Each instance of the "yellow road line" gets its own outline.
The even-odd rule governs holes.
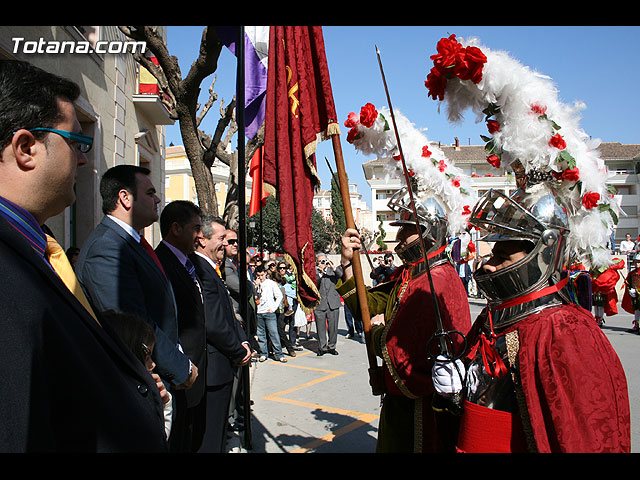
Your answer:
[[[284,398],[283,396],[310,386],[319,383],[335,378],[346,373],[346,372],[335,371],[298,365],[284,364],[276,362],[271,363],[281,365],[284,367],[295,368],[319,372],[325,372],[329,374],[319,378],[279,392],[262,397],[263,399],[273,401],[304,407],[315,410],[321,410],[329,413],[333,413],[355,418],[355,421],[343,427],[320,438],[314,440],[306,445],[294,449],[289,453],[305,453],[359,428],[369,424],[379,418],[379,415],[370,414],[307,402]]]

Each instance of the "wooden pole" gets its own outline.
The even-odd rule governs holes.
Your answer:
[[[381,395],[384,391],[383,367],[379,366],[371,344],[371,324],[367,298],[367,293],[363,278],[360,254],[359,250],[354,250],[352,265],[361,317],[363,323],[367,354],[369,365],[369,379],[373,395]],[[332,135],[332,142],[341,194],[344,208],[346,227],[356,229],[350,200],[348,184],[342,153],[339,134]]]

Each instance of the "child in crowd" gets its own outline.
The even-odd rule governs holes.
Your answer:
[[[152,327],[138,316],[110,310],[102,314],[101,318],[107,321],[134,354],[145,366],[155,381],[160,393],[164,408],[165,436],[168,440],[171,429],[173,408],[172,407],[172,396],[166,388],[159,375],[153,372],[155,365],[151,357],[156,340],[156,336]]]

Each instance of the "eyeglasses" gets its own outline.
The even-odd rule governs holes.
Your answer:
[[[67,139],[71,140],[73,145],[79,152],[83,153],[87,153],[91,150],[93,142],[93,138],[82,134],[62,130],[39,127],[31,129],[29,129],[28,132],[43,131],[55,133]]]
[[[238,240],[236,239],[228,239],[227,242],[229,245],[234,245],[236,244]]]
[[[278,269],[282,270],[286,270],[286,266],[279,266]]]

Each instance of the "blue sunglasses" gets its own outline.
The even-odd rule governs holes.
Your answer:
[[[28,132],[43,131],[55,133],[61,136],[74,142],[74,146],[78,151],[82,153],[86,153],[90,151],[92,147],[93,142],[93,138],[85,135],[67,131],[49,128],[37,127],[38,128],[29,129]]]

